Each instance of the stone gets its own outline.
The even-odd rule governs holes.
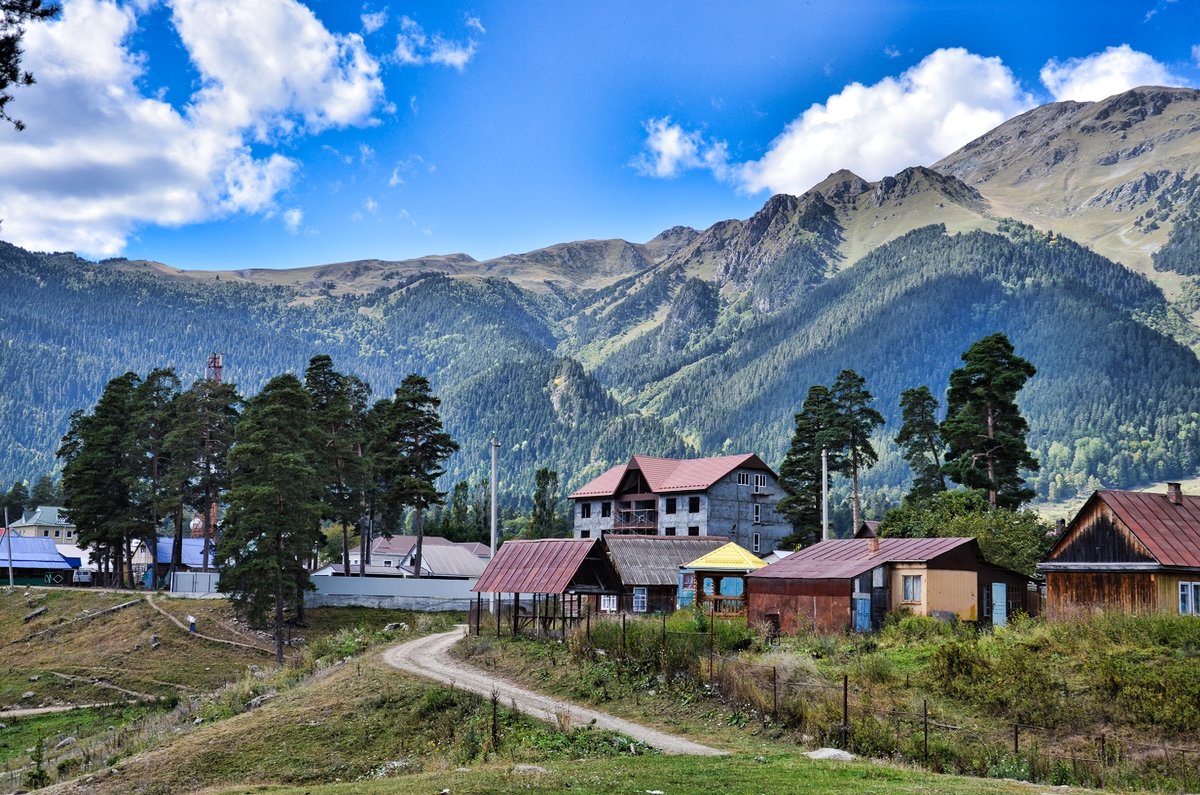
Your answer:
[[[34,675],[29,677],[28,681],[32,682],[36,682],[40,680],[40,676],[38,675]]]
[[[544,774],[548,771],[546,769],[536,765],[524,764],[520,764],[513,767],[513,772],[516,773],[540,774]]]
[[[21,695],[21,700],[26,700],[31,699],[35,697],[35,693],[32,691],[26,691]]]
[[[805,754],[808,758],[816,760],[852,761],[856,759],[854,755],[842,750],[833,748],[820,748]]]
[[[55,750],[59,750],[72,744],[76,743],[76,738],[72,736],[68,736],[62,740],[57,743],[54,747]]]

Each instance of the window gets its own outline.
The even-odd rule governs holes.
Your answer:
[[[752,535],[753,542],[752,547],[752,551],[756,553],[760,551],[760,534],[756,532]]]
[[[1181,615],[1200,616],[1200,582],[1181,582],[1179,585],[1179,611]]]
[[[750,472],[737,472],[737,484],[740,486],[746,486],[750,485]]]
[[[921,575],[903,575],[903,601],[908,602],[921,602]]]
[[[579,538],[583,539],[590,538],[590,530],[581,530]]]
[[[664,533],[667,536],[676,536],[676,527],[666,527]]]
[[[49,537],[49,530],[43,530],[43,536],[45,537]]]
[[[385,567],[391,567],[393,562],[389,559],[384,559],[383,563]]]
[[[983,589],[983,617],[988,618],[992,617],[993,606],[992,583],[987,583]]]
[[[54,533],[54,537],[57,538],[61,537],[61,531],[59,530],[55,530]]]
[[[587,519],[591,517],[591,503],[587,502],[581,502],[580,505],[580,519]]]
[[[615,595],[600,595],[600,608],[601,612],[617,612],[617,603],[618,597]]]
[[[761,524],[761,504],[753,504],[753,524]]]
[[[701,509],[701,501],[699,496],[692,496],[688,498],[688,513],[699,513]]]
[[[601,504],[601,517],[606,518],[612,516],[612,505],[611,501],[602,501]]]
[[[633,590],[633,612],[647,612],[648,601],[647,594],[647,588],[643,587],[635,587]]]
[[[665,505],[664,512],[667,514],[675,514],[677,510],[677,503],[675,497],[665,498]]]
[[[765,474],[754,474],[754,489],[756,493],[766,492],[766,484],[767,482]]]
[[[700,530],[699,526],[688,526],[687,532],[689,536],[700,536]]]

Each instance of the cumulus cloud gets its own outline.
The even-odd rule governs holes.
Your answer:
[[[1022,88],[1012,73],[998,58],[977,55],[960,48],[937,50],[897,77],[887,77],[872,85],[852,83],[822,103],[814,104],[786,126],[760,159],[738,164],[728,163],[726,144],[709,141],[660,119],[647,122],[647,140],[641,172],[670,177],[685,168],[709,168],[718,179],[729,181],[743,192],[802,193],[837,169],[847,168],[867,179],[876,180],[910,166],[934,162],[1016,114],[1035,106],[1034,98]]]
[[[1145,53],[1134,50],[1126,43],[1082,58],[1075,58],[1062,62],[1052,59],[1040,70],[1040,78],[1055,100],[1097,101],[1132,88],[1145,85],[1185,85],[1185,80],[1171,74],[1167,67]]]
[[[300,166],[294,159],[269,150],[281,141],[332,127],[368,124],[384,93],[377,62],[367,53],[359,36],[330,34],[307,8],[292,0],[259,0],[251,5],[171,0],[172,20],[200,77],[198,88],[181,109],[166,102],[157,94],[143,94],[144,60],[128,46],[146,6],[119,4],[113,0],[68,0],[58,21],[28,27],[25,62],[38,77],[38,87],[21,96],[21,115],[30,127],[24,134],[0,127],[0,211],[5,239],[34,250],[70,249],[93,255],[116,255],[138,224],[182,225],[240,212],[272,212],[277,198],[296,177]],[[285,226],[299,216],[283,214]]]
[[[420,24],[408,16],[403,16],[400,21],[401,31],[398,35],[393,57],[400,63],[410,65],[436,64],[451,67],[461,72],[476,52],[477,44],[472,38],[463,43],[445,38],[442,34],[428,35]],[[468,17],[466,25],[482,33],[484,28],[477,18]]]
[[[289,208],[283,212],[282,218],[285,228],[289,233],[294,234],[298,233],[303,221],[303,211],[298,208]]]
[[[724,177],[727,160],[727,148],[724,142],[706,140],[700,132],[694,131],[690,132],[672,121],[670,117],[650,118],[644,125],[647,135],[643,150],[630,164],[642,175],[663,178],[673,178],[690,169],[709,168],[720,177]]]
[[[360,16],[363,32],[368,35],[378,31],[386,24],[388,17],[388,11],[385,9],[377,12],[364,13]]]

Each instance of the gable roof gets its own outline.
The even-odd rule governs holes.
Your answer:
[[[51,539],[46,537],[25,537],[12,530],[10,539],[4,538],[5,533],[0,533],[0,569],[9,565],[9,546],[11,541],[11,561],[13,568],[30,569],[69,569],[73,568],[59,551]]]
[[[624,586],[677,586],[680,566],[718,549],[728,543],[728,538],[716,536],[675,537],[659,536],[621,536],[607,535],[604,539],[608,554]]]
[[[730,542],[682,566],[688,569],[711,571],[715,570],[750,571],[765,567],[768,563],[736,543]]]
[[[423,546],[421,565],[423,572],[436,576],[480,577],[485,568],[487,562],[463,547],[451,544]],[[413,559],[411,555],[403,561],[411,568]]]
[[[800,579],[844,579],[858,576],[884,563],[927,563],[950,551],[966,545],[974,546],[978,555],[978,544],[974,537],[946,538],[878,538],[879,551],[871,555],[869,539],[839,539],[820,542],[750,574],[749,576]]]
[[[1053,557],[1054,552],[1072,536],[1076,520],[1083,514],[1093,499],[1103,501],[1161,565],[1194,568],[1200,567],[1200,496],[1183,495],[1179,505],[1173,504],[1165,493],[1099,490],[1088,501],[1072,521],[1070,530],[1062,535],[1048,557]]]
[[[371,546],[372,554],[397,555],[403,556],[409,554],[415,546],[417,539],[415,535],[394,535],[390,537],[379,536],[373,539]],[[453,543],[443,537],[426,535],[423,539],[423,551],[429,547],[447,545]]]
[[[754,453],[694,459],[674,459],[635,455],[625,464],[612,467],[568,496],[572,499],[608,496],[615,496],[626,474],[631,471],[640,471],[653,493],[658,494],[704,491],[737,468],[748,468],[769,472],[777,478],[773,470]]]
[[[565,539],[509,540],[502,545],[471,590],[475,592],[512,593],[560,594],[566,591],[600,542],[600,538],[590,539]]]
[[[35,510],[26,512],[23,518],[12,522],[11,526],[19,530],[24,527],[37,526],[53,526],[74,527],[74,525],[67,517],[65,508],[57,506],[38,506]]]

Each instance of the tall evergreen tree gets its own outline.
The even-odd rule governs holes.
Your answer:
[[[342,563],[344,575],[350,575],[350,525],[358,526],[362,521],[364,502],[364,466],[365,427],[370,387],[355,376],[341,374],[334,369],[332,358],[327,355],[317,355],[310,360],[305,376],[305,387],[311,397],[317,433],[318,464],[323,482],[323,518],[340,526],[342,538]]]
[[[795,415],[795,430],[789,449],[779,471],[780,481],[789,494],[779,502],[779,510],[793,526],[795,539],[801,546],[813,543],[821,538],[822,449],[827,449],[837,435],[837,413],[829,389],[821,384],[810,387],[800,412]]]
[[[383,422],[376,446],[375,464],[382,486],[380,500],[388,526],[394,527],[405,507],[413,509],[416,540],[413,558],[414,576],[420,577],[424,529],[424,512],[430,505],[441,504],[444,494],[436,488],[435,482],[443,473],[442,464],[459,446],[444,430],[438,411],[440,400],[432,394],[429,382],[422,376],[410,374],[401,383],[389,405],[384,408]]]
[[[132,452],[131,466],[133,510],[142,528],[138,535],[148,547],[151,557],[151,588],[157,588],[157,544],[160,519],[164,511],[170,513],[175,494],[167,477],[167,465],[166,440],[174,421],[175,402],[179,391],[179,380],[172,368],[156,368],[136,388],[133,398],[133,414],[130,428]]]
[[[231,477],[229,508],[216,552],[221,572],[218,589],[230,595],[238,614],[257,626],[270,625],[273,631],[277,666],[283,663],[285,607],[297,602],[298,592],[312,587],[305,564],[319,536],[322,485],[312,441],[316,437],[310,398],[297,377],[289,374],[275,377],[249,403],[235,434],[235,442],[229,454]]]
[[[27,508],[31,504],[28,492],[23,481],[15,481],[4,498],[4,506],[10,522],[19,521]]]
[[[555,537],[558,530],[558,516],[559,484],[557,472],[546,467],[540,467],[535,474],[535,491],[533,497],[533,505],[527,532],[528,538],[541,539]]]
[[[851,478],[852,498],[852,520],[854,533],[859,529],[861,512],[859,479],[860,472],[873,466],[878,460],[878,455],[870,441],[871,432],[884,423],[882,415],[871,406],[874,397],[865,389],[865,379],[851,369],[844,369],[837,376],[831,390],[831,396],[835,411],[836,443],[840,443],[840,464],[837,470]]]
[[[58,506],[63,504],[64,496],[52,476],[48,475],[43,475],[36,481],[32,490],[29,495],[27,506],[33,508],[41,506]]]
[[[211,539],[214,531],[211,507],[219,503],[229,487],[228,455],[232,444],[242,399],[233,384],[200,379],[176,398],[174,423],[165,440],[169,463],[167,478],[173,493],[177,495],[173,507],[175,530],[171,564],[173,569],[181,564],[184,508],[190,509],[202,520],[206,539]]]
[[[135,514],[132,439],[132,424],[136,403],[135,394],[141,380],[135,373],[129,372],[108,382],[92,413],[74,412],[58,453],[63,462],[63,486],[65,506],[72,522],[76,525],[78,545],[82,548],[96,550],[98,558],[110,561],[118,588],[129,586],[126,563],[130,553],[130,539],[140,530]]]
[[[953,481],[967,487],[986,491],[990,506],[1016,509],[1035,496],[1033,490],[1025,486],[1021,470],[1038,471],[1038,463],[1028,448],[1026,441],[1027,425],[1016,404],[1016,395],[1037,370],[1031,363],[1017,355],[1006,335],[998,333],[979,339],[962,356],[965,365],[951,373],[947,401],[947,415],[941,426],[942,436],[948,446],[943,469]]]
[[[902,426],[895,439],[914,474],[914,481],[907,498],[911,500],[923,499],[946,489],[945,478],[941,469],[941,459],[944,448],[937,418],[938,402],[926,385],[903,390],[900,400]]]

